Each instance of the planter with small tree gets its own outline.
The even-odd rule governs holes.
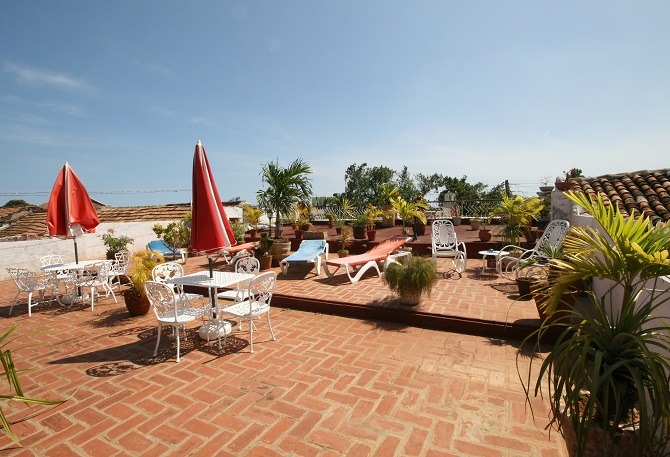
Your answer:
[[[150,303],[146,295],[144,287],[146,281],[152,280],[152,271],[155,266],[165,261],[161,254],[152,250],[144,249],[133,254],[126,275],[130,282],[130,288],[123,291],[124,299],[127,310],[131,316],[141,316],[147,314],[150,308]]]
[[[351,243],[351,235],[347,228],[348,227],[343,227],[338,237],[339,238],[340,248],[337,252],[339,258],[348,256],[349,252],[347,248]]]
[[[363,240],[367,238],[367,229],[368,223],[366,218],[364,215],[360,215],[355,219],[353,220],[351,224],[353,231],[353,237],[359,240]]]
[[[106,258],[109,260],[115,260],[115,254],[121,252],[127,252],[127,246],[133,243],[133,239],[127,236],[115,236],[115,231],[111,228],[106,231],[108,232],[101,236],[103,243],[106,248]]]
[[[270,237],[265,233],[262,233],[257,247],[254,250],[254,256],[259,260],[260,264],[260,270],[266,270],[271,268],[272,264],[273,256],[272,252],[274,244],[274,239]]]
[[[262,212],[261,207],[254,207],[246,203],[243,207],[243,218],[244,222],[250,226],[249,235],[252,240],[258,237],[258,229]]]

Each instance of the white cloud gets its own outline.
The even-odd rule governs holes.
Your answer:
[[[83,81],[74,79],[64,74],[40,70],[33,69],[16,65],[10,62],[5,62],[4,67],[6,72],[13,74],[17,78],[20,83],[39,86],[46,85],[69,90],[82,91],[89,91],[93,88]]]

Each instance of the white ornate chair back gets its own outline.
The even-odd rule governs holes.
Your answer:
[[[431,239],[433,249],[438,251],[443,250],[456,250],[458,245],[457,238],[453,224],[450,220],[444,219],[437,219],[433,221]]]

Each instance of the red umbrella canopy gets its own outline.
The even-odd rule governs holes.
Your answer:
[[[192,187],[192,216],[190,250],[198,252],[211,253],[219,251],[236,243],[235,237],[222,204],[203,145],[198,141],[195,150],[193,164]]]
[[[85,232],[93,233],[100,222],[93,204],[84,186],[66,161],[55,182],[48,202],[47,217],[47,227],[50,236],[75,237]]]

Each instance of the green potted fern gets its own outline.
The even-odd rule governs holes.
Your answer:
[[[437,273],[431,258],[416,256],[402,258],[399,263],[393,263],[387,267],[383,279],[384,283],[388,285],[392,292],[397,293],[402,303],[410,305],[419,305],[424,294],[430,296],[432,290],[437,280]]]

